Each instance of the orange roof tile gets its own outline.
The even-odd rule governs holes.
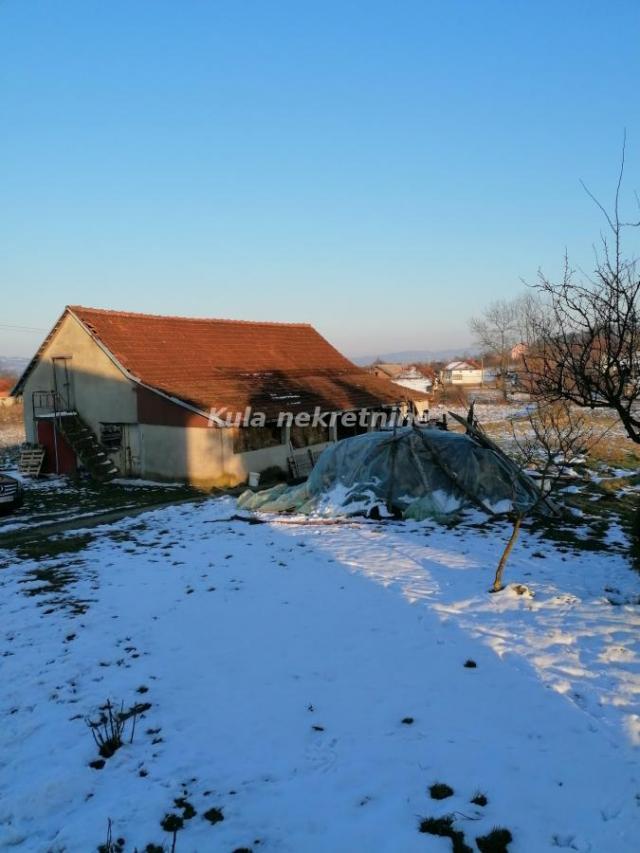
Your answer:
[[[349,410],[396,403],[407,397],[406,391],[385,380],[374,377],[345,358],[310,325],[159,316],[73,306],[69,309],[112,355],[127,372],[142,383],[179,399],[201,411],[213,408],[234,413],[243,411],[246,406],[274,417],[279,411],[312,411],[317,405],[324,411]]]

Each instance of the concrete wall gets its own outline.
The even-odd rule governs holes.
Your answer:
[[[100,422],[137,423],[137,402],[134,383],[127,379],[95,342],[85,329],[71,316],[67,314],[57,332],[47,346],[39,362],[26,381],[23,393],[27,442],[35,441],[35,430],[32,403],[32,391],[54,391],[53,357],[72,356],[69,365],[76,408],[98,436]]]
[[[261,472],[270,467],[277,466],[286,472],[289,447],[285,444],[239,454],[233,453],[233,442],[234,428],[204,428],[141,424],[142,466],[143,476],[150,479],[169,480],[182,480],[203,488],[231,486],[246,481],[250,471]],[[326,444],[312,446],[315,453],[319,452]]]

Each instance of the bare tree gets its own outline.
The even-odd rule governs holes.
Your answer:
[[[519,462],[524,466],[536,469],[540,478],[541,501],[545,501],[551,510],[557,511],[557,505],[548,499],[558,488],[576,459],[592,450],[612,427],[598,429],[586,414],[577,410],[566,400],[549,402],[539,399],[528,410],[524,419],[511,419],[510,424]],[[523,515],[519,514],[514,517],[513,531],[499,562],[492,587],[493,593],[503,589],[503,576],[508,558],[519,536]]]
[[[540,477],[540,487],[542,492],[548,495],[556,491],[575,459],[591,451],[610,428],[598,429],[587,415],[564,400],[549,402],[537,399],[528,410],[524,418],[510,421],[511,430],[519,461],[523,466],[535,469]]]
[[[449,413],[453,419],[466,427],[466,431],[482,446],[487,448],[497,455],[505,460],[510,468],[514,467],[513,462],[500,446],[496,444],[489,438],[476,419],[474,411],[475,405],[472,401],[465,420],[453,411]],[[523,519],[526,513],[522,509],[516,510],[514,504],[514,511],[508,514],[513,523],[513,529],[499,561],[492,586],[491,592],[500,592],[503,588],[503,577],[508,559],[518,539]],[[538,496],[533,505],[528,508],[527,513],[540,509],[546,514],[558,515],[558,509],[541,487],[535,488]]]
[[[511,349],[516,341],[516,337],[518,329],[518,307],[516,301],[498,300],[491,303],[482,313],[480,317],[472,318],[469,323],[470,328],[475,340],[485,351],[497,356],[499,361],[500,377],[500,382],[504,399],[507,399],[507,381],[506,376],[509,363]]]
[[[624,145],[612,213],[608,212],[589,190],[584,188],[605,216],[609,236],[602,235],[593,275],[577,277],[566,257],[562,280],[554,283],[540,272],[537,287],[540,298],[528,319],[529,351],[525,358],[525,371],[533,394],[546,400],[564,400],[581,407],[613,409],[618,415],[629,437],[640,444],[640,412],[637,405],[640,398],[640,315],[638,308],[640,285],[636,260],[623,255],[622,238],[626,230],[640,226],[640,221],[623,221],[620,216],[620,194],[624,171]]]

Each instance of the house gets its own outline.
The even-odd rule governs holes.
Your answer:
[[[444,385],[481,385],[485,380],[485,373],[481,365],[477,362],[470,359],[463,361],[455,361],[451,362],[444,367],[441,373],[441,379]]]
[[[412,399],[417,414],[422,416],[429,410],[430,396],[434,386],[435,375],[432,370],[430,376],[425,370],[414,365],[406,365],[398,363],[391,363],[377,362],[369,367],[369,372],[377,377],[387,379],[401,387],[410,389],[413,393]]]
[[[380,378],[395,380],[405,369],[405,365],[398,363],[376,362],[369,367],[369,372]]]
[[[422,370],[413,365],[404,368],[392,381],[400,386],[405,387],[424,394],[428,394],[432,391],[433,385],[433,378],[429,376]]]
[[[369,367],[369,371],[372,375],[405,385],[405,387],[414,387],[419,391],[430,391],[433,385],[434,373],[416,365],[412,364],[390,363],[376,362]]]
[[[409,391],[370,374],[348,361],[310,325],[168,317],[72,306],[65,309],[11,393],[23,395],[27,441],[46,448],[45,471],[70,473],[81,463],[97,475],[116,475],[184,481],[203,486],[235,484],[246,480],[249,472],[260,472],[275,466],[285,470],[294,450],[319,452],[328,442],[371,428],[370,412],[412,405]]]
[[[428,414],[430,406],[430,400],[433,389],[433,379],[425,374],[423,371],[415,366],[411,365],[403,368],[391,381],[399,386],[410,390],[416,412],[419,416],[424,417]]]

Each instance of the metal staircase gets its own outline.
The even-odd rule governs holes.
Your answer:
[[[58,426],[61,432],[80,460],[92,478],[100,482],[105,482],[114,478],[119,472],[116,467],[99,442],[95,434],[77,413],[64,415],[58,419]]]

